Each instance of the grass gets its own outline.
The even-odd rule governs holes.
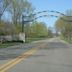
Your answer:
[[[48,38],[26,38],[26,43],[31,43],[29,42],[35,41],[47,39]]]
[[[12,42],[8,42],[0,43],[0,48],[6,48],[10,46],[18,45],[24,43],[22,41],[10,41]],[[30,42],[35,41],[47,39],[48,38],[26,38],[26,42],[25,43],[32,43]]]
[[[72,44],[72,40],[68,39],[65,39],[65,41],[71,44]]]
[[[70,44],[72,44],[72,40],[67,38],[61,37],[61,39],[69,43]]]
[[[22,43],[16,42],[6,42],[4,43],[0,43],[0,48],[6,48],[10,46],[18,45]]]

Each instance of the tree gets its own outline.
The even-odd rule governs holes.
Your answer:
[[[3,14],[6,10],[7,9],[11,2],[11,0],[0,0],[0,21]]]
[[[34,37],[47,37],[48,35],[48,30],[46,24],[42,22],[36,22],[32,24],[31,27],[31,36]]]
[[[61,17],[57,20],[55,26],[57,30],[58,31],[59,31],[64,38],[71,40],[72,36],[72,22],[69,21],[72,20],[72,16],[71,18],[72,14],[72,10],[67,10],[66,12],[66,16],[62,16],[62,17],[64,20],[61,19]]]
[[[48,27],[48,37],[51,38],[53,37],[52,27]]]
[[[8,10],[12,15],[13,24],[17,24],[17,22],[21,23],[21,19],[22,15],[28,15],[28,16],[32,14],[34,10],[34,8],[33,8],[31,3],[26,0],[12,0],[12,2],[9,9]],[[26,18],[25,16],[24,18]]]
[[[0,35],[9,35],[18,34],[19,31],[16,29],[14,25],[9,22],[7,22],[1,21],[0,28]]]
[[[17,30],[15,30],[21,32],[22,16],[22,15],[26,15],[30,17],[26,18],[26,17],[23,18],[28,20],[34,17],[35,16],[32,16],[33,11],[34,13],[34,8],[33,8],[31,3],[27,0],[1,0],[2,4],[2,6],[0,3],[0,9],[1,7],[0,11],[1,17],[5,11],[11,14],[11,17],[10,17],[12,20],[12,24],[14,24],[14,26],[15,26]],[[4,22],[4,17],[3,20]]]

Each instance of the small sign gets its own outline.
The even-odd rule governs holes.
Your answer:
[[[24,42],[25,42],[25,33],[20,33],[19,36],[19,40],[20,40]]]

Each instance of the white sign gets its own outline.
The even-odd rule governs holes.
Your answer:
[[[23,40],[21,41],[25,42],[25,33],[20,33],[19,36],[19,40]]]

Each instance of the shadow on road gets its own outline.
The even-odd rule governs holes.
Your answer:
[[[23,53],[34,47],[35,49],[35,46],[37,47],[37,45],[33,45],[29,45],[27,46],[16,47],[12,48],[4,49],[1,51],[0,49],[0,60],[4,60],[13,59],[19,56]],[[48,49],[49,50],[54,49],[58,49],[65,48],[63,49],[68,48],[69,48],[68,45],[64,44],[66,43],[58,42],[48,42],[45,47],[41,48],[39,48],[40,50],[43,49],[43,50]],[[33,55],[30,57],[37,57],[44,56],[46,55]],[[22,57],[24,57],[23,55]]]
[[[45,56],[45,55],[31,55],[31,56],[28,56],[28,54],[26,54],[21,56],[17,54],[4,54],[4,55],[0,55],[0,60],[8,60],[8,59],[13,59],[19,57],[19,60],[20,58],[24,58],[25,56],[28,56],[28,57],[41,57],[41,56]],[[19,56],[20,56],[20,57]]]
[[[49,50],[54,49],[58,49],[65,48],[63,49],[68,48],[70,47],[66,44],[61,42],[48,42],[48,43],[45,48],[39,48],[42,49],[51,49]]]

